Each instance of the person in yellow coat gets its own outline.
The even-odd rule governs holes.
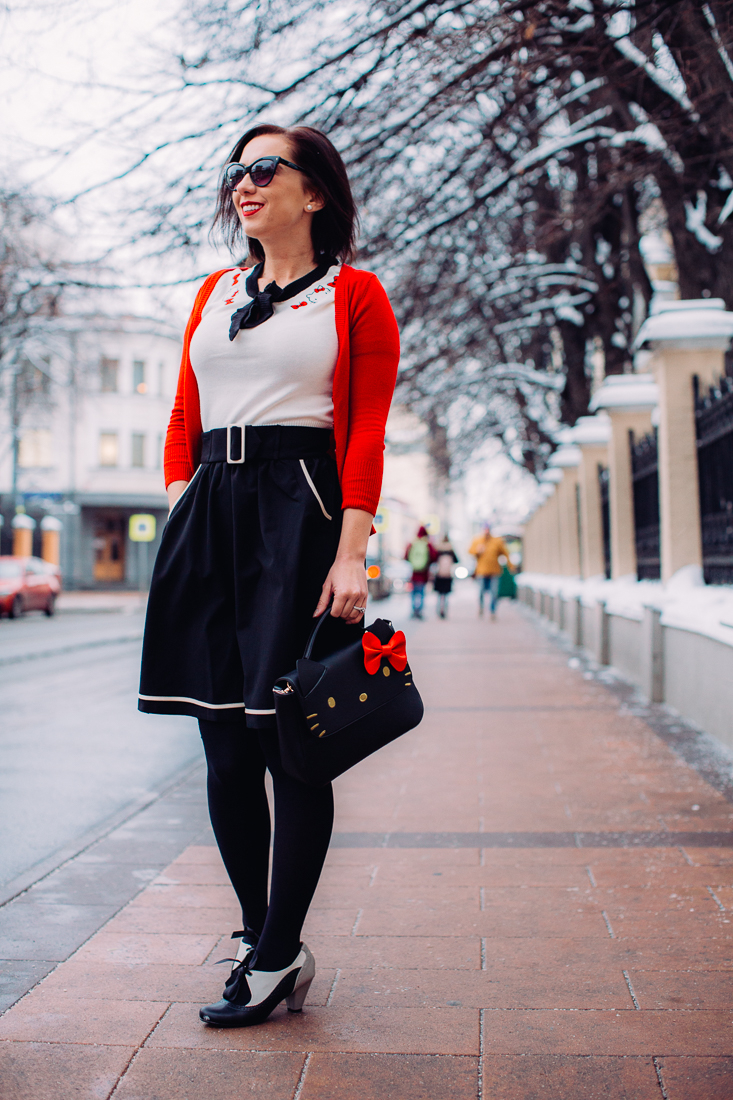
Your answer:
[[[469,548],[468,552],[476,558],[475,576],[479,583],[479,616],[483,615],[485,595],[488,591],[490,598],[490,609],[492,618],[495,618],[499,584],[503,563],[499,558],[504,557],[505,561],[509,561],[509,552],[503,538],[492,535],[489,524],[486,524],[482,533],[474,538]]]

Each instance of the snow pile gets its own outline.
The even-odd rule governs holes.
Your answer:
[[[699,566],[689,566],[679,570],[665,586],[658,581],[638,581],[632,576],[609,580],[601,576],[584,579],[534,573],[522,573],[516,578],[519,586],[542,591],[568,599],[579,597],[583,606],[592,607],[599,601],[604,601],[609,614],[641,622],[644,606],[652,606],[660,610],[662,625],[707,636],[725,644],[733,646],[733,586],[705,585]]]

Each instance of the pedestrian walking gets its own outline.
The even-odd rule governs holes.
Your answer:
[[[509,562],[509,553],[503,538],[492,535],[490,525],[486,524],[482,533],[476,536],[473,540],[468,551],[476,560],[475,576],[479,584],[479,616],[483,616],[485,595],[489,592],[491,617],[495,620],[500,578],[502,571],[501,556]]]
[[[419,619],[423,618],[425,588],[428,581],[429,570],[436,557],[434,549],[430,541],[428,533],[424,526],[420,526],[415,539],[408,545],[405,554],[405,558],[412,568],[411,582],[412,592],[412,618]]]
[[[445,619],[447,615],[447,609],[448,597],[452,590],[453,576],[453,568],[458,559],[446,532],[441,539],[435,546],[436,561],[433,582],[434,590],[438,596],[438,617]]]
[[[244,237],[249,253],[246,265],[213,273],[200,288],[186,331],[179,383],[165,446],[165,476],[171,508],[152,578],[143,650],[139,709],[152,713],[185,714],[198,718],[207,762],[210,817],[219,849],[242,910],[242,928],[231,937],[240,941],[222,999],[199,1012],[205,1024],[233,1028],[261,1023],[284,998],[291,1010],[300,1011],[315,971],[314,959],[299,937],[329,846],[333,820],[333,790],[304,785],[285,774],[279,756],[272,688],[275,680],[296,666],[316,617],[331,605],[333,632],[350,637],[367,604],[366,548],[381,489],[385,425],[396,378],[400,342],[392,309],[376,275],[349,266],[354,246],[356,212],[343,161],[330,141],[314,128],[261,125],[248,130],[235,145],[222,176],[214,221],[233,250]],[[275,813],[270,892],[268,897],[271,826],[264,771],[273,778]]]

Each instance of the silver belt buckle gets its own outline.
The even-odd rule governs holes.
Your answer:
[[[238,425],[227,425],[226,430],[226,460],[227,464],[243,464],[245,461],[245,428]],[[238,460],[231,457],[231,432],[233,427],[238,427],[241,433],[241,456]]]

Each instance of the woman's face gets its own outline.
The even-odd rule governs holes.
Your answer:
[[[312,188],[307,177],[303,173],[279,163],[272,181],[265,187],[255,187],[248,172],[232,194],[237,214],[247,236],[257,239],[266,247],[267,241],[288,235],[295,245],[298,238],[306,232],[309,238],[312,215],[324,206],[323,202]],[[297,164],[297,159],[285,138],[280,135],[260,135],[251,140],[242,151],[240,163],[250,165],[262,156],[280,156]]]

